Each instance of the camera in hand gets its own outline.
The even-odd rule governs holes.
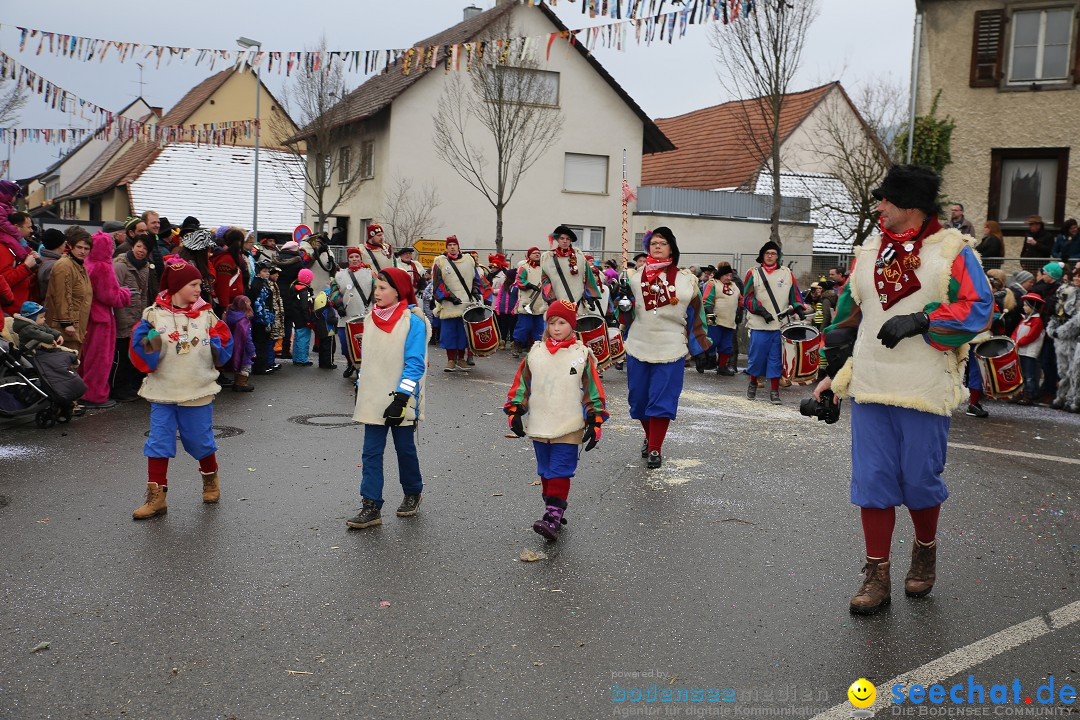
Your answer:
[[[835,393],[830,389],[822,392],[820,402],[811,396],[800,403],[800,415],[812,417],[819,421],[823,420],[828,424],[833,424],[837,422],[840,416],[840,404],[842,400],[834,402]]]

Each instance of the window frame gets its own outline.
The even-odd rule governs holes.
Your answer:
[[[358,170],[361,179],[367,180],[375,178],[375,143],[374,139],[365,139],[360,141],[360,156]]]
[[[1057,161],[1057,173],[1054,191],[1054,211],[1052,219],[1046,225],[1060,227],[1065,217],[1066,196],[1070,148],[1066,147],[1056,148],[992,148],[987,208],[987,219],[997,220],[1006,234],[1014,235],[1027,231],[1027,225],[1021,221],[1004,221],[1000,219],[1002,214],[1001,199],[1002,166],[1004,160],[1037,160],[1052,159]]]
[[[564,154],[564,173],[562,185],[562,192],[572,194],[576,194],[600,196],[607,196],[611,193],[609,189],[611,177],[611,156],[592,153],[571,152],[567,151]],[[584,190],[571,189],[567,188],[567,160],[570,155],[594,158],[605,158],[605,173],[602,191]]]
[[[561,101],[561,73],[557,71],[540,68],[527,68],[509,65],[495,65],[492,69],[493,72],[508,72],[513,71],[523,73],[527,73],[540,74],[548,76],[553,76],[555,80],[555,95],[553,103],[535,102],[526,102],[508,99],[505,101],[526,106],[532,106],[546,108],[559,108]]]
[[[1024,88],[1034,86],[1070,86],[1074,84],[1080,58],[1077,46],[1077,3],[1064,4],[1060,3],[1034,7],[1011,8],[1007,17],[1007,34],[1004,51],[1008,55],[1004,59],[1002,84],[1009,88]],[[1067,34],[1066,58],[1067,64],[1062,77],[1049,79],[1038,77],[1031,79],[1013,79],[1013,64],[1016,57],[1015,47],[1016,19],[1018,15],[1039,13],[1039,37],[1036,48],[1036,74],[1041,74],[1046,44],[1045,37],[1048,12],[1056,10],[1068,11],[1071,24]]]
[[[341,145],[338,150],[338,177],[337,181],[339,185],[346,184],[352,180],[352,173],[350,172],[351,162],[351,151],[352,149],[350,145]]]

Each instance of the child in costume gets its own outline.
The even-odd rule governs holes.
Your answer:
[[[225,315],[225,321],[232,335],[235,349],[228,365],[235,372],[232,387],[233,392],[252,392],[255,388],[248,382],[258,352],[253,339],[252,327],[253,311],[250,299],[245,295],[238,295],[231,300]]]
[[[1029,293],[1022,296],[1023,308],[1023,318],[1012,334],[1012,338],[1017,346],[1024,386],[1023,392],[1019,404],[1031,406],[1038,397],[1039,379],[1039,360],[1045,337],[1045,328],[1041,313],[1044,303],[1043,297],[1034,293]]]
[[[175,457],[177,429],[185,450],[198,460],[203,483],[203,503],[217,503],[220,496],[216,447],[212,427],[212,400],[219,391],[217,367],[231,359],[234,344],[228,326],[214,315],[209,303],[201,298],[202,276],[196,266],[173,256],[167,260],[162,279],[163,289],[132,332],[130,356],[135,367],[146,375],[138,394],[151,403],[149,436],[143,448],[148,461],[147,501],[133,512],[133,519],[145,519],[167,512],[166,497],[169,459]]]
[[[430,328],[417,301],[410,275],[400,268],[385,268],[376,275],[373,306],[365,318],[364,335],[364,363],[358,372],[356,405],[353,419],[365,426],[360,491],[363,505],[357,515],[346,522],[350,528],[359,529],[381,525],[382,492],[384,482],[383,459],[388,431],[393,437],[404,498],[396,513],[398,517],[416,516],[421,501],[423,485],[415,443],[418,422],[424,419],[424,383],[427,365],[427,346]]]
[[[529,435],[533,442],[546,510],[542,518],[533,524],[533,530],[551,541],[557,540],[567,507],[570,480],[576,472],[579,445],[585,444],[585,451],[593,449],[601,438],[601,426],[608,416],[605,407],[605,398],[595,358],[585,345],[575,336],[577,309],[574,304],[564,300],[555,300],[546,311],[547,327],[541,342],[535,344],[522,361],[510,389],[504,411],[508,415],[510,428],[519,437]]]

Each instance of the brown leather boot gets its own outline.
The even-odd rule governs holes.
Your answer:
[[[910,597],[923,597],[930,593],[936,580],[936,551],[937,547],[936,540],[932,545],[926,546],[916,540],[913,547],[911,565],[905,580],[905,594]]]
[[[891,590],[890,561],[873,560],[868,558],[866,564],[863,568],[864,578],[863,584],[858,591],[852,598],[850,604],[850,612],[854,614],[868,615],[876,613],[891,603]]]
[[[218,473],[216,471],[212,473],[201,473],[203,484],[202,498],[204,503],[217,503],[220,497],[220,493],[218,479]]]
[[[166,497],[168,488],[153,482],[147,482],[147,496],[146,501],[133,512],[133,519],[138,520],[150,518],[160,514],[167,513]]]

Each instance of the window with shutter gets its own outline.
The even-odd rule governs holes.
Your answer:
[[[607,193],[609,156],[566,153],[564,163],[564,184],[563,189],[568,192],[577,192],[603,194]]]
[[[1004,35],[1005,14],[1004,10],[985,10],[975,12],[975,20],[970,79],[970,87],[993,87],[999,83],[1001,76],[1002,55]]]

